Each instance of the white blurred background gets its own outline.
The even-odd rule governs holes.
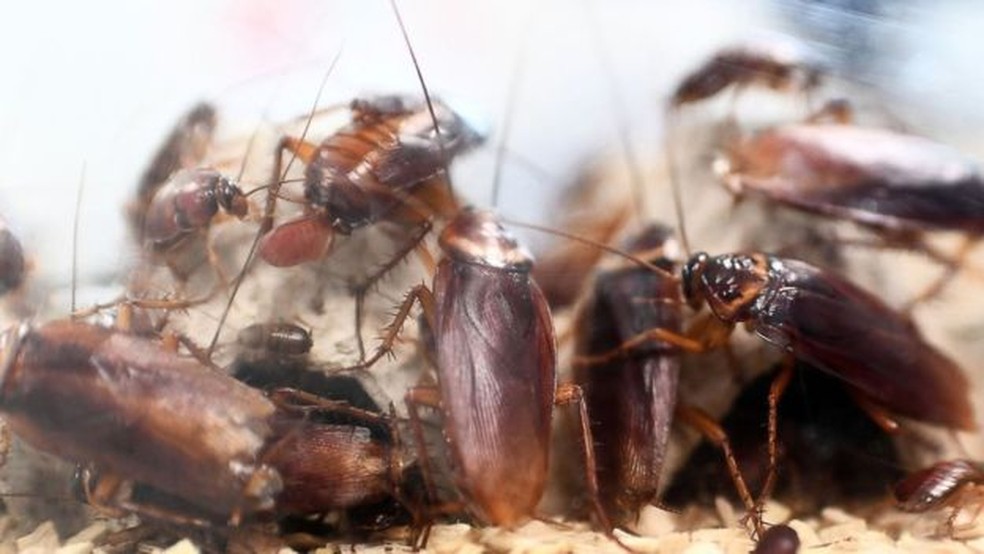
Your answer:
[[[223,124],[241,124],[244,136],[259,119],[280,120],[306,113],[331,59],[341,50],[338,67],[329,79],[321,104],[340,103],[364,92],[418,92],[418,84],[389,4],[382,0],[207,0],[152,2],[42,0],[6,3],[0,27],[0,212],[20,234],[38,266],[34,278],[65,284],[70,273],[72,222],[76,190],[85,166],[80,242],[82,277],[94,279],[129,264],[122,207],[134,190],[142,168],[176,119],[194,102],[205,99],[217,105]],[[497,142],[510,87],[518,83],[508,147],[534,161],[544,172],[539,176],[511,160],[504,168],[502,209],[519,218],[542,221],[559,186],[570,180],[587,158],[606,150],[618,153],[617,114],[624,111],[635,150],[654,152],[661,132],[661,104],[679,77],[718,47],[765,33],[788,33],[806,40],[841,75],[878,91],[892,111],[916,127],[957,145],[976,140],[984,121],[982,74],[984,10],[977,1],[788,0],[655,2],[583,0],[464,2],[453,0],[402,0],[401,8],[430,89],[491,132],[491,145]],[[491,147],[470,157],[468,175],[455,181],[475,203],[488,204],[494,155]]]

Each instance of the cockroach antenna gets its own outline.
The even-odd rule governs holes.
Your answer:
[[[534,20],[532,10],[528,16],[521,32],[521,37],[516,51],[509,83],[501,131],[495,153],[492,182],[492,190],[491,194],[493,207],[498,206],[499,195],[503,163],[507,150],[507,143],[511,131],[516,100],[525,74],[525,65],[527,54],[527,47],[533,20]]]
[[[83,193],[86,174],[86,162],[83,162],[80,174],[80,178],[77,191],[74,215],[72,247],[72,264],[70,306],[71,312],[74,314],[76,310],[76,301],[78,278],[78,241],[79,225]]]
[[[209,344],[206,355],[211,358],[225,321],[248,269],[254,258],[261,239],[264,233],[268,231],[262,224],[252,242],[242,269],[234,280],[232,291],[220,317],[216,330]],[[308,118],[303,129],[300,140],[303,142],[307,135],[314,115],[317,111],[323,93],[329,78],[333,72],[343,52],[344,48],[340,47],[323,76],[317,92]],[[268,199],[267,210],[272,211],[272,203],[279,193],[280,187],[283,183],[296,157],[296,153],[293,153],[282,173],[271,186],[271,193]]]
[[[665,112],[664,121],[664,155],[672,196],[680,241],[685,254],[689,258],[692,254],[688,236],[682,197],[673,146],[676,124],[673,107]]]
[[[449,195],[454,198],[454,188],[452,184],[451,175],[448,166],[448,158],[442,135],[428,88],[424,79],[423,74],[414,50],[405,24],[400,13],[396,0],[390,0],[390,5],[398,23],[406,46],[413,63],[416,74],[427,104],[428,111],[432,120],[435,134],[437,141]]]
[[[593,8],[592,0],[584,0],[585,15],[593,36],[599,64],[605,75],[605,79],[608,84],[608,90],[615,121],[616,132],[623,153],[635,199],[634,206],[638,224],[644,224],[647,215],[645,181],[638,158],[631,144],[630,134],[627,111],[624,99],[620,93],[620,89],[611,56],[601,28]]]

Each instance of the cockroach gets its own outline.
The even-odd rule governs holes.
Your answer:
[[[196,526],[237,524],[252,516],[320,513],[347,508],[397,494],[403,469],[399,448],[391,441],[374,437],[371,426],[387,425],[388,418],[293,390],[273,391],[270,397],[196,361],[162,348],[158,342],[81,322],[57,321],[38,326],[20,325],[4,333],[0,369],[0,408],[13,432],[37,448],[64,459],[93,467],[98,478],[86,484],[90,502],[97,506],[120,509],[155,519]],[[147,487],[171,501],[150,504],[136,503],[128,492],[135,487]],[[321,415],[331,410],[369,423],[339,423],[323,419]]]
[[[729,87],[742,88],[752,85],[757,85],[779,91],[797,90],[811,91],[820,85],[824,71],[820,65],[811,59],[797,45],[774,43],[750,44],[722,49],[682,80],[671,96],[670,105],[675,108],[709,99]]]
[[[26,263],[21,243],[9,228],[4,220],[0,217],[0,296],[20,287],[24,280],[26,269]]]
[[[984,179],[976,165],[951,148],[924,138],[892,131],[847,124],[815,124],[805,123],[770,128],[734,142],[716,167],[728,189],[737,197],[754,195],[801,211],[853,222],[874,231],[881,241],[877,245],[918,251],[949,267],[948,272],[922,292],[907,307],[938,294],[955,273],[962,259],[984,233]],[[952,231],[962,233],[967,240],[955,256],[940,252],[924,240],[924,234],[933,231]]]
[[[902,234],[933,230],[957,231],[976,236],[984,235],[984,180],[976,166],[955,150],[924,138],[891,131],[845,124],[799,124],[770,128],[735,143],[721,169],[725,183],[735,195],[754,194],[805,211],[852,221],[887,232]]]
[[[425,228],[430,217],[436,214],[448,215],[458,208],[441,176],[449,157],[463,152],[479,142],[480,136],[470,129],[463,119],[441,102],[434,100],[432,104],[439,131],[435,132],[428,104],[406,96],[391,95],[354,100],[350,105],[351,122],[316,145],[293,137],[283,137],[277,148],[274,178],[280,180],[283,152],[290,152],[306,165],[304,182],[305,214],[273,227],[276,185],[271,189],[262,227],[265,234],[258,251],[261,258],[271,265],[282,267],[318,259],[329,250],[334,234],[347,235],[360,228],[382,220],[394,221]],[[420,241],[425,232],[414,233],[407,254]]]
[[[799,536],[793,528],[787,525],[781,524],[769,527],[759,539],[755,547],[749,554],[796,554],[799,552],[800,542]]]
[[[190,359],[179,357],[149,340],[80,322],[57,321],[38,326],[22,324],[4,333],[0,374],[0,409],[15,434],[37,448],[72,462],[91,464],[124,480],[143,483],[187,501],[215,519],[233,520],[237,513],[271,510],[283,483],[276,470],[262,462],[260,454],[273,432],[270,421],[277,409],[263,394]]]
[[[962,509],[969,505],[976,505],[976,515],[984,508],[984,497],[981,486],[984,482],[984,464],[971,460],[959,459],[940,462],[910,474],[895,485],[894,494],[899,509],[908,512],[921,513],[948,507],[953,508],[945,523],[945,530],[952,534],[956,519]]]
[[[369,366],[392,348],[401,326],[415,302],[420,301],[434,343],[438,387],[414,387],[405,396],[419,449],[423,444],[419,407],[424,406],[440,410],[457,484],[471,513],[484,523],[512,527],[531,517],[544,491],[547,475],[553,404],[576,402],[580,408],[582,438],[587,461],[589,487],[597,504],[593,457],[584,401],[578,386],[556,384],[556,341],[547,303],[530,275],[533,260],[528,251],[487,212],[465,209],[445,227],[438,241],[445,255],[437,266],[432,289],[419,285],[408,294],[378,351],[365,362]],[[610,530],[604,511],[597,505],[598,515]],[[418,454],[426,476],[426,453]]]
[[[259,323],[250,325],[239,332],[237,338],[237,342],[240,347],[251,354],[260,357],[269,357],[276,358],[284,356],[291,357],[303,356],[309,353],[313,345],[310,333],[306,330],[294,324],[283,322]]]
[[[144,220],[148,209],[158,189],[165,184],[172,175],[179,170],[197,167],[202,161],[211,142],[217,122],[216,110],[212,105],[202,102],[192,107],[175,125],[171,132],[159,148],[139,180],[136,197],[127,210],[134,235],[142,242],[144,230]]]

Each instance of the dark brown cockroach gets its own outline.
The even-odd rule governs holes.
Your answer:
[[[272,509],[282,483],[278,472],[261,461],[261,454],[273,431],[270,421],[277,407],[261,393],[189,359],[180,357],[149,340],[84,323],[58,321],[35,327],[24,324],[5,332],[0,367],[0,409],[14,433],[37,448],[72,462],[91,464],[123,480],[144,483],[193,504],[212,519],[231,521],[241,514]],[[111,486],[105,496],[112,497],[115,493]],[[140,513],[140,507],[126,506]]]
[[[20,287],[24,280],[27,265],[25,259],[21,243],[9,228],[4,220],[0,217],[0,296]]]
[[[725,184],[733,193],[758,195],[805,211],[852,221],[883,231],[904,235],[929,230],[959,231],[976,237],[984,234],[984,180],[974,164],[950,148],[923,138],[890,131],[843,124],[800,124],[770,128],[741,140],[731,148],[727,161],[721,168]]]
[[[970,504],[975,506],[978,514],[984,505],[984,491],[981,487],[984,482],[984,464],[970,460],[951,460],[937,463],[927,468],[914,472],[897,483],[893,489],[898,508],[907,512],[921,513],[948,507],[952,509],[945,523],[945,530],[952,534],[956,519],[962,509]]]
[[[283,356],[292,357],[303,356],[309,353],[313,345],[310,333],[306,330],[294,324],[282,322],[274,323],[258,323],[250,325],[239,332],[237,338],[238,345],[251,356],[269,358],[275,358]]]
[[[166,183],[172,174],[182,169],[189,169],[199,166],[211,142],[217,122],[216,111],[212,105],[203,102],[196,105],[176,123],[170,134],[161,145],[142,175],[138,184],[137,195],[127,210],[134,235],[141,242],[143,241],[144,221],[149,206],[158,189]]]
[[[671,425],[676,404],[680,363],[679,348],[661,341],[653,341],[632,350],[630,355],[596,363],[575,363],[575,380],[583,389],[590,419],[597,465],[600,498],[607,511],[618,521],[638,514],[641,507],[656,500]],[[634,266],[602,272],[596,278],[591,296],[577,317],[576,352],[581,360],[618,348],[626,341],[649,329],[660,328],[677,333],[682,333],[682,303],[677,279]],[[668,271],[673,271],[673,262],[664,256],[663,248],[673,233],[664,226],[653,226],[644,231],[629,250],[635,252],[644,249],[646,260]]]
[[[420,301],[434,344],[438,387],[412,388],[406,397],[419,449],[423,445],[419,406],[440,409],[458,486],[470,511],[482,522],[512,527],[531,517],[543,493],[547,478],[553,404],[577,402],[580,407],[582,437],[587,457],[589,487],[597,501],[590,434],[579,386],[556,384],[556,341],[547,303],[530,276],[532,257],[490,213],[465,209],[443,230],[439,241],[444,254],[434,277],[433,290],[421,285],[410,292],[377,353],[366,361],[369,365],[389,351],[414,302]],[[420,452],[421,465],[426,464],[426,455]],[[598,506],[599,517],[608,520]]]
[[[179,278],[185,277],[197,267],[197,263],[181,260],[186,243],[186,239],[206,232],[216,215],[221,211],[239,218],[245,217],[249,210],[249,203],[241,189],[216,170],[208,168],[182,169],[173,174],[167,182],[158,188],[146,211],[143,236],[146,244],[154,253],[164,259]],[[210,240],[205,238],[205,251],[209,262],[221,282],[228,283]]]
[[[768,343],[844,380],[855,390],[863,405],[882,408],[899,415],[956,429],[974,430],[977,426],[968,394],[968,381],[956,363],[925,340],[912,322],[869,293],[837,275],[801,261],[758,253],[711,256],[699,252],[689,260],[682,272],[683,290],[687,302],[696,309],[706,302],[716,322],[722,323],[720,337],[724,337],[735,324],[741,323]]]
[[[773,43],[732,47],[721,50],[683,79],[674,92],[670,100],[671,107],[675,108],[711,98],[729,87],[743,88],[752,85],[757,85],[780,91],[807,91],[817,88],[824,72],[818,64],[810,60],[792,44]]]
[[[385,220],[429,228],[428,220],[435,214],[447,216],[457,210],[457,202],[450,194],[442,175],[449,157],[463,152],[481,140],[456,113],[437,100],[432,103],[439,131],[435,131],[428,104],[409,97],[391,95],[357,100],[350,104],[351,122],[316,145],[293,137],[283,137],[277,149],[274,178],[281,179],[281,162],[285,151],[290,152],[306,165],[304,188],[306,213],[273,228],[276,185],[270,191],[262,229],[266,234],[259,247],[259,255],[268,263],[275,266],[290,266],[320,258],[328,251],[335,233],[346,235],[361,227]],[[425,233],[414,233],[406,252],[411,251]]]
[[[795,530],[787,525],[782,524],[769,527],[759,539],[754,549],[749,554],[798,554],[801,540]]]
[[[270,397],[190,358],[181,357],[156,342],[84,323],[58,321],[35,327],[23,324],[4,334],[0,364],[0,408],[13,432],[35,447],[69,461],[92,466],[99,478],[86,484],[91,504],[120,509],[155,519],[199,526],[234,524],[252,516],[327,513],[398,494],[403,469],[399,450],[391,438],[383,440],[371,430],[389,424],[389,418],[292,390],[273,391]],[[133,501],[133,487],[147,487],[170,501],[146,504]],[[326,420],[320,414],[333,411],[367,424]]]
[[[971,247],[984,235],[984,179],[975,164],[952,149],[924,138],[891,131],[845,124],[799,124],[770,128],[735,142],[717,168],[729,190],[738,197],[749,194],[803,211],[853,222],[875,231],[880,239],[875,245],[919,251],[950,269],[906,306],[937,295],[953,276]],[[931,231],[954,231],[966,235],[966,242],[956,254],[941,252],[925,241],[923,234]]]

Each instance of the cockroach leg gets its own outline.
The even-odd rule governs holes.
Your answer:
[[[887,433],[892,434],[898,433],[900,429],[900,425],[896,419],[891,415],[891,412],[878,405],[862,394],[852,389],[849,391],[858,405],[872,420],[877,425]]]
[[[391,352],[404,323],[408,317],[415,302],[419,300],[424,315],[430,328],[434,330],[436,323],[435,319],[436,309],[434,295],[424,284],[413,287],[407,294],[404,300],[398,308],[392,322],[385,328],[380,345],[372,356],[356,365],[338,371],[362,370],[372,366],[384,356]]]
[[[708,440],[722,449],[728,467],[729,473],[736,487],[738,493],[746,509],[746,521],[751,520],[756,536],[761,536],[764,530],[761,513],[761,507],[753,497],[741,472],[727,435],[719,425],[709,414],[694,406],[685,406],[678,403],[675,409],[675,417],[692,427]]]
[[[365,360],[365,347],[362,333],[365,297],[373,286],[390,271],[421,245],[424,239],[432,229],[433,224],[425,218],[418,226],[416,231],[409,238],[392,256],[389,260],[377,268],[360,283],[353,287],[356,302],[355,315],[355,325],[360,361]]]
[[[582,389],[579,385],[572,383],[562,383],[557,385],[554,401],[554,405],[563,405],[576,404],[580,429],[580,438],[585,464],[585,479],[593,508],[599,523],[609,538],[628,550],[613,533],[614,527],[606,511],[601,502],[600,492],[597,477],[597,463],[595,457],[594,444],[587,407]]]
[[[260,228],[260,235],[265,234],[273,228],[273,222],[276,205],[283,179],[285,178],[283,164],[283,155],[285,151],[291,152],[294,157],[299,158],[306,164],[311,163],[317,155],[318,145],[294,137],[284,136],[278,143],[275,149],[274,166],[268,191]],[[292,163],[293,159],[287,165],[287,170]]]
[[[778,472],[779,445],[778,438],[778,404],[789,385],[793,376],[796,363],[795,356],[787,355],[783,361],[780,371],[776,376],[771,384],[768,399],[768,417],[767,421],[768,437],[767,442],[768,462],[765,481],[761,489],[757,502],[761,505],[770,497],[776,481]]]
[[[268,397],[279,407],[284,409],[306,413],[316,410],[334,413],[344,414],[365,422],[383,424],[393,428],[391,424],[393,420],[382,414],[375,412],[354,407],[347,402],[338,400],[330,400],[302,390],[290,388],[278,388],[268,393]]]
[[[424,437],[422,420],[418,410],[421,406],[437,410],[441,405],[440,391],[436,387],[416,386],[408,390],[404,397],[405,404],[407,408],[411,429],[414,439],[418,459],[424,484],[427,504],[432,506],[436,501],[436,489],[431,468]]]
[[[83,470],[81,477],[86,502],[99,511],[113,517],[122,517],[128,514],[134,514],[143,519],[203,529],[208,529],[214,526],[213,522],[203,519],[194,517],[184,513],[124,498],[133,484],[116,474]]]
[[[610,351],[594,355],[582,355],[575,357],[573,363],[577,366],[589,366],[605,364],[627,355],[634,349],[653,342],[664,342],[686,351],[694,353],[706,352],[709,348],[703,341],[693,339],[666,329],[654,328],[635,335]]]
[[[942,274],[914,297],[905,303],[900,310],[903,314],[911,314],[912,310],[920,304],[936,297],[941,293],[965,266],[965,262],[971,251],[978,245],[979,237],[964,237],[959,249],[954,254],[951,263],[946,264]]]

